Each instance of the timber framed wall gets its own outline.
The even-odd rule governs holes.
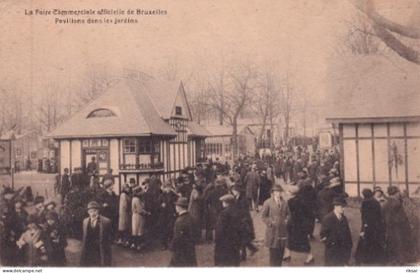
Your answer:
[[[386,123],[351,123],[339,124],[340,137],[343,156],[342,160],[343,172],[346,190],[350,196],[360,196],[363,189],[368,188],[372,189],[375,186],[381,186],[384,190],[390,185],[395,185],[399,187],[401,191],[406,190],[411,197],[420,197],[420,122],[390,122]]]

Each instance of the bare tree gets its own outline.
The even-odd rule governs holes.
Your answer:
[[[262,125],[257,139],[258,143],[262,143],[264,134],[268,125],[269,125],[271,133],[268,140],[271,148],[273,147],[273,141],[272,134],[274,125],[274,121],[277,120],[281,110],[282,109],[280,105],[281,99],[281,93],[280,87],[276,85],[274,73],[268,71],[262,76],[260,88],[261,86],[260,92],[255,92],[255,99],[253,99],[252,108],[257,117],[258,117],[261,124]]]
[[[353,17],[351,21],[346,21],[348,28],[347,32],[341,38],[341,43],[339,43],[337,49],[339,54],[345,54],[349,52],[354,55],[370,55],[378,53],[380,50],[380,44],[379,40],[376,36],[372,27],[367,21],[365,16],[359,13]]]
[[[420,26],[416,25],[406,26],[392,21],[379,14],[375,9],[374,0],[350,0],[352,4],[356,6],[361,11],[366,14],[369,19],[375,34],[385,45],[407,61],[420,65],[420,52],[403,39],[411,39],[420,40]]]
[[[112,76],[105,66],[100,67],[99,65],[92,65],[87,72],[84,80],[82,84],[84,86],[80,90],[78,97],[78,108],[82,107],[95,99],[105,92],[109,88],[119,80],[116,77]]]
[[[209,100],[209,106],[223,113],[223,118],[228,124],[232,126],[232,137],[233,155],[235,159],[238,155],[238,119],[241,113],[250,101],[253,93],[256,87],[257,74],[255,68],[251,65],[239,65],[229,73],[230,88],[223,87],[223,92],[221,95],[220,91],[211,84],[209,85],[212,95]]]
[[[282,104],[281,102],[282,108],[282,113],[284,121],[285,127],[284,137],[284,141],[287,143],[288,140],[290,135],[291,112],[292,112],[293,92],[293,88],[291,86],[290,82],[289,73],[287,73],[285,81],[284,87],[282,90],[282,100],[281,98]]]

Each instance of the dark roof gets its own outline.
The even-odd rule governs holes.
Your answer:
[[[420,68],[407,62],[402,62],[396,63],[379,56],[372,57],[366,57],[356,58],[351,62],[333,72],[330,81],[333,83],[329,85],[329,106],[326,115],[327,121],[336,122],[353,122],[359,120],[373,122],[376,120],[381,122],[395,120],[409,120],[415,118],[420,118]]]
[[[175,99],[179,86],[173,85],[156,84],[156,89],[153,89],[151,81],[147,83],[142,83],[136,80],[122,79],[103,95],[94,101],[61,125],[52,132],[49,136],[57,139],[62,138],[84,137],[105,136],[126,136],[157,135],[175,136],[176,132],[162,119],[162,115],[166,117],[170,112],[169,108],[173,107]],[[90,113],[97,109],[110,109],[116,116],[108,117],[86,118]],[[159,96],[155,94],[164,93]],[[162,99],[166,95],[167,99]]]

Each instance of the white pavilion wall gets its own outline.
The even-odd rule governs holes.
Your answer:
[[[351,196],[358,196],[364,188],[368,188],[372,189],[374,185],[381,186],[384,190],[390,185],[395,185],[399,187],[401,191],[406,190],[410,193],[410,196],[420,196],[420,123],[411,123],[349,124],[343,124],[340,131],[342,142],[343,160],[342,160],[346,192]]]

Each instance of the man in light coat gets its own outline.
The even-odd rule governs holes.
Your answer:
[[[283,260],[284,252],[287,240],[287,228],[286,226],[289,213],[287,202],[283,199],[282,194],[283,190],[280,185],[275,184],[272,189],[272,196],[264,202],[262,212],[262,219],[266,226],[265,244],[268,249],[269,247],[270,257],[270,266],[281,266]]]
[[[87,208],[89,216],[83,222],[83,237],[81,254],[80,265],[86,267],[107,267],[111,266],[112,256],[111,250],[112,238],[113,238],[112,234],[111,223],[108,218],[101,216],[99,212],[101,208],[97,202],[93,201],[88,204]]]

